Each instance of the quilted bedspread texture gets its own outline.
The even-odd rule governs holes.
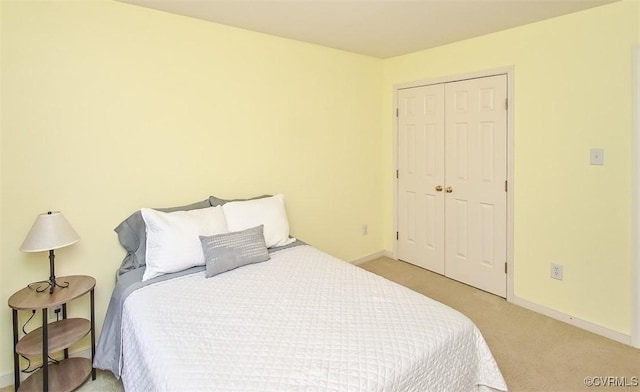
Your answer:
[[[243,267],[207,279],[201,272],[147,286],[131,294],[124,304],[122,329],[123,351],[123,381],[127,391],[447,391],[507,390],[505,382],[485,341],[477,328],[467,317],[439,302],[330,256],[310,246],[300,246],[274,253],[269,261]]]

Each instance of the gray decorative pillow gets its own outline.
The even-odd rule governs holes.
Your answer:
[[[263,234],[263,225],[240,231],[210,236],[200,236],[200,240],[202,244],[206,267],[205,276],[208,278],[233,269],[250,264],[257,263],[269,260],[270,258]]]

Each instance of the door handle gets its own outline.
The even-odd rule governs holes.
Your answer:
[[[453,191],[452,187],[448,186],[450,187],[446,187],[445,190],[447,193],[452,193]]]
[[[437,185],[435,188],[435,189],[437,192],[441,192],[443,189],[442,185]]]

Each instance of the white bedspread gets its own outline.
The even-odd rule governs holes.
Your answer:
[[[489,389],[506,390],[506,384],[481,334],[470,320],[455,310],[399,285],[332,257],[308,245],[273,253],[271,261],[247,266],[207,279],[202,272],[147,286],[131,294],[125,303],[123,317],[123,381],[127,391],[470,391]]]

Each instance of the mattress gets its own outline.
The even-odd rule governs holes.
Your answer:
[[[448,391],[507,390],[505,382],[485,341],[477,328],[467,317],[443,304],[326,254],[307,244],[273,253],[270,261],[246,266],[209,278],[201,271],[142,287],[128,296],[122,310],[122,378],[126,391]]]

